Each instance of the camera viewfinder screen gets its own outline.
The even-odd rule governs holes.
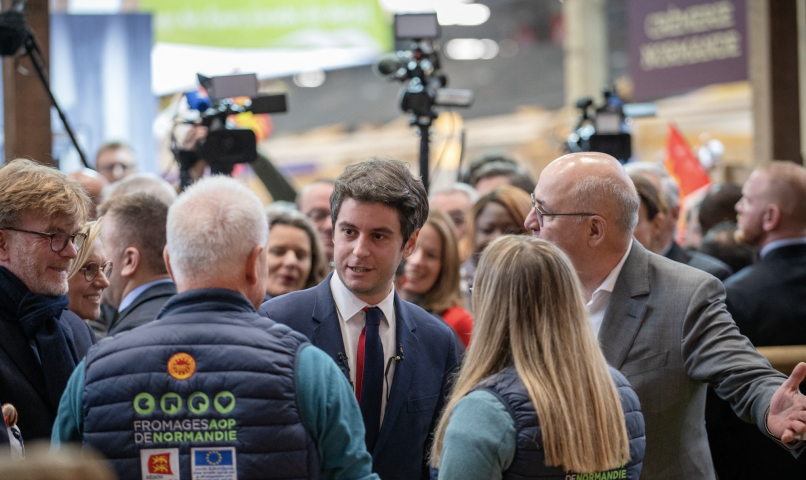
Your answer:
[[[440,35],[439,30],[439,26],[436,13],[424,13],[422,14],[399,14],[395,15],[395,37],[398,39],[423,39],[438,38]]]

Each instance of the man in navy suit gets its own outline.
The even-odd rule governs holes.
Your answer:
[[[399,161],[377,159],[350,165],[337,180],[330,201],[333,230],[335,271],[316,287],[275,298],[263,304],[259,313],[305,334],[315,346],[330,354],[353,385],[366,427],[366,444],[373,458],[373,471],[385,480],[428,478],[427,453],[430,448],[430,438],[448,393],[451,376],[458,368],[456,342],[449,328],[420,308],[399,298],[393,287],[394,273],[400,261],[415,252],[419,231],[428,216],[428,198],[422,182],[410,173],[406,164]]]

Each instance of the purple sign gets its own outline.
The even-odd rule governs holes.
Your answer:
[[[673,0],[630,0],[629,6],[630,44],[630,65],[635,100],[652,100],[711,84],[744,80],[748,79],[745,0]]]

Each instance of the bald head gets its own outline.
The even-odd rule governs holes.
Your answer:
[[[563,209],[547,208],[551,212],[564,212],[573,206],[570,211],[576,212],[595,213],[604,217],[611,226],[615,228],[617,234],[626,238],[630,238],[637,222],[640,201],[633,183],[624,168],[614,157],[601,153],[590,152],[586,153],[573,153],[559,158],[546,167],[541,177],[546,175],[554,177]]]
[[[776,161],[758,170],[758,174],[766,178],[766,189],[770,203],[776,204],[781,209],[782,224],[800,229],[806,228],[806,187],[806,169],[792,162]]]
[[[575,153],[558,158],[544,169],[533,194],[539,210],[532,209],[524,225],[533,231],[533,235],[549,241],[560,247],[570,257],[584,288],[588,299],[623,257],[628,250],[638,218],[640,200],[632,182],[620,163],[612,157],[601,153]]]

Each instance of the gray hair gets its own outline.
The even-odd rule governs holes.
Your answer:
[[[213,176],[202,179],[183,192],[169,209],[167,223],[167,248],[173,273],[179,283],[192,279],[218,277],[233,266],[242,262],[257,245],[266,245],[269,233],[268,222],[262,203],[257,196],[239,181],[223,176]]]
[[[133,193],[145,193],[153,196],[164,203],[169,206],[177,199],[177,193],[173,186],[165,180],[157,175],[150,173],[137,173],[120,180],[104,188],[103,193],[103,202],[125,195]]]
[[[475,188],[470,185],[465,183],[457,182],[452,186],[448,188],[442,189],[432,193],[429,200],[433,200],[437,195],[458,192],[463,193],[468,196],[468,197],[473,205],[479,200],[480,196]]]
[[[676,181],[670,175],[663,166],[657,163],[647,162],[634,162],[624,165],[628,174],[637,174],[648,173],[653,174],[659,177],[661,185],[661,193],[668,208],[673,209],[679,207],[679,187]]]
[[[615,202],[616,208],[616,214],[615,225],[622,234],[631,236],[638,222],[640,203],[640,198],[632,182],[627,178],[587,176],[576,184],[577,197],[581,211],[596,213],[598,206],[609,199]]]

